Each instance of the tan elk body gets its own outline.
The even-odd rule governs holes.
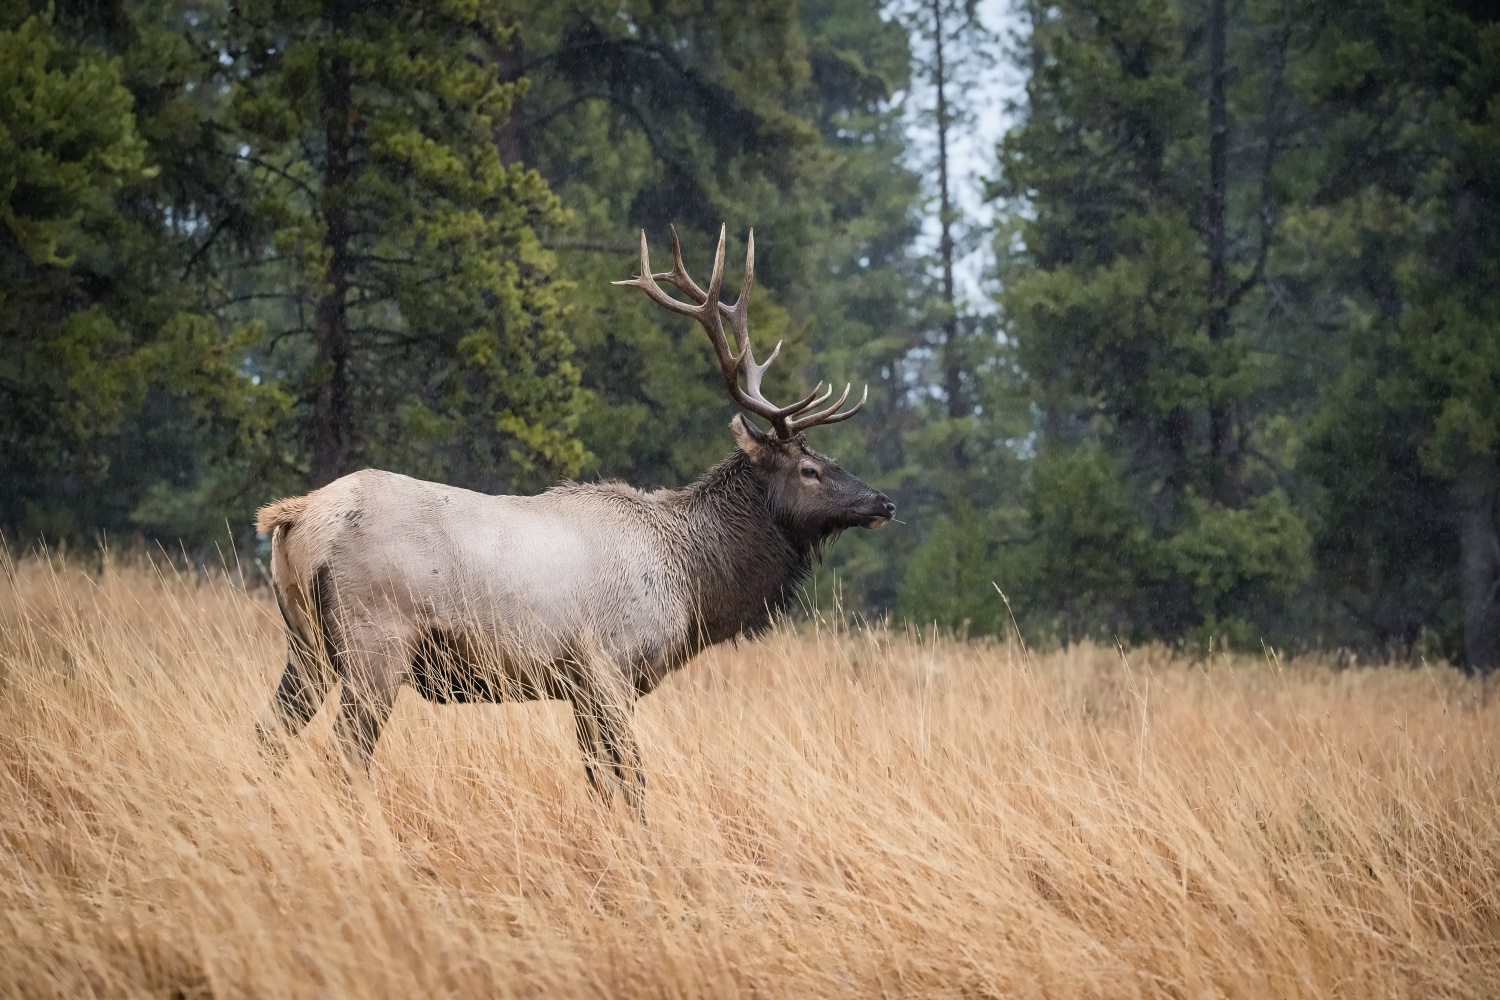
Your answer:
[[[705,646],[763,628],[789,601],[825,542],[849,527],[879,527],[895,513],[890,501],[805,444],[802,429],[851,417],[861,406],[839,412],[843,399],[818,411],[831,393],[777,408],[760,394],[761,376],[776,354],[757,365],[749,348],[746,308],[753,275],[753,233],[740,298],[733,308],[719,302],[725,240],[722,234],[708,291],[688,279],[673,233],[674,271],[652,277],[642,233],[642,276],[630,282],[664,307],[696,318],[710,334],[728,391],[741,406],[771,421],[774,433],[764,434],[738,414],[730,424],[736,449],[686,489],[642,492],[620,483],[562,484],[536,497],[492,496],[376,470],[357,471],[316,491],[264,507],[257,525],[272,538],[272,581],[290,635],[288,661],[277,692],[259,727],[273,746],[277,730],[297,733],[315,713],[336,679],[343,689],[336,730],[355,764],[366,765],[401,684],[408,683],[433,702],[570,699],[590,781],[604,795],[600,766],[613,770],[639,811],[642,770],[628,721],[632,702]],[[691,305],[666,296],[653,279],[666,279],[694,301]],[[721,325],[728,318],[739,352],[731,352]]]

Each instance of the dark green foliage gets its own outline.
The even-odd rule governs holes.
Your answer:
[[[74,322],[73,368],[48,377],[75,381],[72,425],[61,408],[28,416],[17,389],[8,426],[15,463],[69,456],[48,435],[67,433],[77,456],[44,477],[16,464],[4,525],[18,535],[140,528],[200,544],[244,525],[254,505],[368,463],[490,489],[537,490],[562,475],[589,469],[647,484],[685,482],[725,452],[729,406],[701,335],[607,283],[634,272],[634,228],[678,223],[699,269],[719,220],[761,236],[754,326],[759,344],[789,340],[768,391],[800,393],[808,375],[896,381],[911,293],[905,250],[915,230],[913,178],[901,168],[900,112],[883,102],[905,84],[905,37],[866,3],[764,4],[747,8],[508,8],[479,4],[371,5],[270,2],[230,7],[127,2],[61,8],[57,24],[65,56],[116,75],[114,96],[91,109],[130,143],[139,164],[116,161],[89,204],[114,230],[89,217],[98,259],[48,263],[53,280],[88,285]],[[897,441],[901,393],[876,388],[876,421],[842,427],[821,444],[851,446],[858,467],[867,441]],[[39,336],[12,335],[16,363],[35,367],[48,356]],[[106,303],[89,267],[120,270],[108,287],[131,304]]]
[[[1199,10],[1166,3],[1089,2],[1028,9],[1033,21],[1029,117],[1003,142],[996,194],[1030,210],[1019,233],[1027,252],[1003,271],[1005,322],[1040,418],[1041,447],[1025,531],[1033,536],[999,567],[1016,593],[1044,594],[1037,615],[1077,605],[1058,622],[1063,635],[1115,630],[1123,638],[1170,637],[1225,628],[1254,634],[1284,617],[1278,602],[1307,576],[1307,530],[1278,487],[1283,469],[1255,443],[1274,431],[1286,384],[1275,332],[1266,327],[1266,260],[1281,199],[1275,179],[1286,127],[1284,68],[1291,39],[1288,32],[1239,7],[1222,28],[1235,73],[1221,114],[1243,152],[1218,162],[1211,139],[1212,25]],[[1228,173],[1224,201],[1206,197],[1217,161]],[[1216,251],[1215,230],[1229,237]]]
[[[681,483],[721,456],[729,445],[725,426],[732,411],[701,332],[607,283],[636,273],[637,230],[644,227],[663,260],[669,222],[682,231],[689,267],[706,279],[709,253],[721,221],[730,227],[733,265],[752,226],[758,235],[757,288],[751,329],[763,352],[781,338],[789,340],[768,387],[774,398],[789,397],[817,379],[876,380],[875,406],[889,408],[899,395],[879,386],[909,345],[902,323],[910,289],[905,251],[914,233],[914,180],[900,166],[903,145],[896,113],[881,103],[905,84],[906,50],[904,35],[864,2],[793,3],[765,0],[733,9],[704,4],[610,6],[548,5],[517,10],[521,31],[512,59],[530,83],[503,145],[537,166],[573,214],[551,237],[575,286],[570,328],[594,406],[580,428],[601,473],[646,482]],[[873,439],[889,433],[878,418],[840,431]]]
[[[537,487],[578,468],[588,455],[571,431],[582,397],[539,228],[562,211],[536,172],[501,164],[493,141],[516,91],[484,59],[508,34],[493,12],[473,7],[367,8],[336,30],[330,8],[291,5],[242,8],[130,3],[59,8],[49,58],[88,99],[52,109],[52,127],[76,135],[68,152],[93,188],[61,191],[79,204],[55,209],[76,248],[52,261],[22,252],[26,218],[12,213],[6,301],[13,311],[48,295],[57,333],[29,320],[7,321],[8,387],[4,528],[20,538],[140,530],[197,547],[244,534],[256,504],[307,487],[317,460],[384,465],[472,484]],[[328,60],[351,59],[342,179],[330,185]],[[341,319],[340,365],[319,354],[319,319]],[[34,215],[48,204],[23,187],[13,200]],[[325,389],[337,373],[343,381],[331,416]],[[79,185],[67,171],[53,171],[53,183]]]
[[[1004,237],[1001,275],[1007,328],[1040,422],[1026,518],[994,564],[1037,626],[1064,636],[1117,630],[1120,636],[1304,640],[1447,652],[1482,667],[1500,657],[1500,552],[1494,547],[1500,374],[1496,308],[1495,29],[1454,4],[1206,4],[1087,2],[1030,6],[1028,117],[1004,141],[994,194],[1016,207],[1021,253]]]
[[[110,26],[78,20],[69,9],[36,13],[10,8],[0,27],[0,161],[0,215],[0,469],[0,525],[14,535],[65,538],[90,530],[128,531],[152,516],[136,510],[151,490],[171,481],[195,479],[214,459],[259,469],[285,402],[275,388],[253,384],[238,371],[255,333],[221,326],[198,308],[181,274],[186,259],[174,229],[171,184],[180,163],[162,166],[151,141],[191,129],[193,114],[171,101],[136,102],[134,94],[173,72],[174,49],[160,28],[140,40],[127,23],[113,28],[141,45],[127,60],[79,40]],[[225,513],[248,514],[256,498],[234,491],[219,495],[186,534],[223,537]]]
[[[1306,98],[1328,109],[1321,196],[1335,225],[1334,260],[1349,288],[1348,323],[1338,344],[1345,367],[1313,423],[1311,471],[1320,486],[1328,587],[1379,640],[1412,643],[1427,632],[1439,650],[1461,656],[1472,669],[1500,667],[1500,298],[1500,27],[1493,12],[1460,3],[1359,4],[1327,7],[1326,26],[1300,87]]]

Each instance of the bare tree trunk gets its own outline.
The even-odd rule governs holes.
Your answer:
[[[496,144],[502,163],[508,166],[526,161],[526,131],[522,116],[521,102],[518,98],[513,104],[503,123],[496,132]],[[519,31],[518,30],[509,46],[500,51],[497,57],[497,68],[500,79],[507,82],[516,82],[523,75],[524,55]]]
[[[340,52],[331,59],[324,79],[326,154],[323,183],[324,244],[328,261],[323,291],[317,302],[315,317],[316,368],[320,382],[314,404],[314,436],[311,474],[314,489],[344,475],[349,443],[349,347],[347,325],[347,306],[350,227],[347,185],[350,177],[352,106],[351,70],[347,56]],[[351,12],[347,1],[333,4],[331,17],[336,43],[347,37]]]
[[[1209,340],[1215,344],[1226,340],[1230,334],[1227,280],[1227,172],[1228,124],[1226,102],[1226,38],[1227,32],[1225,0],[1210,0],[1208,29],[1210,58],[1208,112],[1209,142],[1209,184],[1207,218],[1209,271],[1207,295],[1208,308],[1207,329]],[[1216,401],[1210,408],[1210,451],[1218,498],[1229,506],[1240,507],[1244,500],[1240,482],[1232,405]]]
[[[1464,623],[1465,665],[1470,672],[1487,673],[1500,666],[1500,533],[1496,522],[1497,500],[1500,496],[1500,467],[1493,453],[1473,456],[1460,475],[1455,488],[1460,530],[1460,586]]]
[[[942,375],[949,419],[956,419],[968,416],[962,385],[963,359],[961,353],[954,272],[954,240],[952,232],[954,217],[949,170],[949,129],[951,124],[947,97],[948,75],[943,0],[930,0],[933,23],[934,54],[933,75],[936,92],[936,115],[941,236],[939,249],[942,272],[942,293],[945,310],[943,325]],[[961,438],[952,443],[951,465],[961,469],[966,463]]]
[[[1032,80],[1039,79],[1045,65],[1045,59],[1041,45],[1037,42],[1040,27],[1045,18],[1045,3],[1040,0],[1028,0],[1023,7],[1029,23],[1028,57]]]

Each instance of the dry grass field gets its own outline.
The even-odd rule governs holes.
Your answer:
[[[1078,647],[1032,660],[1017,648],[807,626],[705,654],[639,704],[638,723],[649,780],[647,828],[588,795],[565,705],[434,707],[403,691],[368,781],[346,781],[328,761],[328,707],[277,774],[259,756],[251,725],[283,662],[279,622],[268,597],[139,565],[82,569],[27,559],[0,570],[0,995],[30,997],[963,996],[1500,997],[1500,696],[1443,666],[1335,670],[1315,663],[1186,658],[1166,651]]]

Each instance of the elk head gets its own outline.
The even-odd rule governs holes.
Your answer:
[[[732,437],[764,484],[771,513],[793,537],[812,545],[849,527],[878,528],[895,515],[895,505],[886,497],[840,467],[836,461],[807,447],[804,432],[811,427],[850,419],[862,409],[869,393],[867,386],[858,404],[840,411],[850,392],[848,383],[837,401],[825,406],[833,391],[831,384],[820,396],[822,382],[805,398],[780,408],[765,398],[761,389],[763,375],[780,352],[780,341],[761,364],[752,353],[748,329],[748,300],[753,285],[754,255],[753,229],[749,235],[743,286],[733,306],[720,301],[725,255],[725,228],[721,230],[709,287],[705,291],[687,274],[674,226],[672,230],[673,270],[652,274],[645,232],[641,231],[641,272],[637,278],[613,284],[641,288],[657,305],[698,321],[709,335],[728,394],[742,408],[771,422],[771,434],[760,430],[738,413],[730,423]],[[668,295],[656,282],[664,279],[692,301],[687,303]],[[722,324],[728,319],[739,353],[731,350]]]

